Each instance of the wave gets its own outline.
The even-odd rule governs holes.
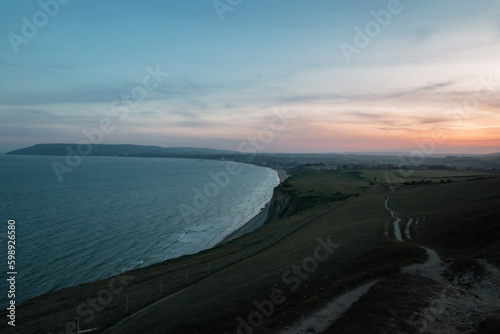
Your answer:
[[[231,179],[205,207],[199,209],[186,220],[179,209],[181,204],[193,206],[194,188],[203,190],[204,186],[214,181],[209,173],[224,171],[227,163],[216,161],[206,161],[202,164],[182,159],[103,158],[91,157],[61,183],[42,168],[32,168],[42,164],[50,166],[52,157],[8,157],[2,160],[2,174],[0,178],[4,191],[0,195],[2,216],[18,217],[19,237],[20,244],[25,245],[19,253],[20,293],[19,303],[52,290],[104,278],[124,271],[146,266],[160,261],[198,252],[215,245],[257,215],[271,198],[274,187],[279,183],[277,173],[273,170],[240,163],[243,172]],[[21,177],[20,171],[29,171],[30,179]],[[0,306],[6,301],[5,296],[0,296]]]

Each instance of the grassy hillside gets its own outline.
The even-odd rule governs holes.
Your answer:
[[[251,233],[210,250],[127,273],[128,283],[119,293],[113,294],[110,303],[90,313],[89,298],[103,299],[111,280],[105,280],[63,290],[33,299],[18,309],[20,327],[14,333],[36,333],[62,332],[65,325],[79,315],[82,329],[114,326],[122,319],[156,301],[160,302],[108,332],[115,333],[236,333],[243,320],[256,333],[279,328],[317,308],[344,291],[374,278],[398,273],[401,266],[425,261],[426,255],[420,244],[432,246],[445,256],[468,257],[482,256],[494,262],[498,261],[498,216],[500,179],[493,175],[467,175],[448,171],[437,176],[426,170],[425,175],[414,173],[415,179],[434,178],[434,183],[407,185],[401,182],[393,192],[383,180],[384,171],[361,171],[348,173],[322,172],[294,176],[281,186],[281,190],[293,192],[299,197],[300,209],[292,216],[267,224]],[[425,215],[429,217],[420,227],[413,241],[403,243],[387,237],[384,233],[386,222],[392,219],[384,204],[386,197],[391,198],[391,205],[401,215]],[[391,291],[391,284],[385,283],[379,292],[370,292],[373,297],[357,308],[370,310],[382,295],[397,297],[399,289]],[[364,317],[363,326],[378,326],[375,319]],[[393,276],[408,284],[418,279],[404,276]],[[264,300],[276,300],[272,307],[260,310],[256,305],[270,305]],[[397,300],[391,299],[380,304],[396,308]],[[412,307],[424,306],[426,299],[417,300]],[[324,247],[325,242],[336,246]]]

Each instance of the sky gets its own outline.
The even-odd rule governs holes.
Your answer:
[[[18,0],[0,2],[0,153],[40,143],[91,143],[203,147],[243,151],[251,147],[260,152],[324,152],[409,151],[417,149],[427,153],[500,153],[500,2],[496,0],[389,1],[305,0],[142,0]]]

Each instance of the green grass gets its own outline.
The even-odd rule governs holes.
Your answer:
[[[418,275],[402,274],[395,274],[384,279],[373,287],[364,295],[337,321],[324,332],[326,334],[334,334],[341,333],[346,334],[381,333],[406,333],[410,334],[418,332],[411,322],[415,318],[411,316],[426,308],[429,303],[442,289],[441,285],[431,280]]]
[[[263,251],[235,264],[226,270],[195,286],[185,293],[177,295],[168,302],[130,322],[124,333],[142,332],[154,333],[158,325],[170,333],[183,333],[188,327],[190,333],[236,333],[237,317],[245,318],[256,309],[252,302],[268,298],[273,288],[278,288],[284,291],[287,299],[256,332],[271,328],[281,328],[284,324],[296,319],[298,314],[303,314],[317,307],[326,300],[348,289],[374,277],[399,270],[399,266],[426,259],[423,251],[418,248],[385,239],[382,233],[387,213],[383,205],[384,196],[377,191],[371,196],[350,197],[342,206],[339,202],[319,204],[296,215],[265,226],[251,234],[263,240],[297,222],[302,222],[308,217],[318,217],[305,224],[298,230]],[[317,245],[316,238],[320,236],[325,239],[329,235],[341,246],[328,260],[320,264],[317,270],[306,279],[296,291],[290,291],[290,284],[285,284],[280,277],[293,265],[311,255]],[[298,176],[289,181],[289,190],[298,192],[305,198],[311,189],[329,196],[341,191],[355,191],[360,180],[349,175],[320,173]],[[180,309],[178,305],[189,305],[188,311]],[[161,314],[171,315],[163,320]],[[201,311],[194,316],[192,311]],[[145,328],[145,324],[152,324]]]
[[[442,256],[455,258],[468,257],[484,258],[500,266],[500,219],[500,192],[500,177],[495,178],[466,181],[448,184],[425,185],[407,189],[401,186],[391,197],[391,203],[402,216],[412,216],[423,215],[427,216],[427,220],[418,227],[415,241],[422,244],[427,245],[439,251]]]
[[[135,277],[125,289],[84,328],[111,326],[124,317],[168,295],[178,292],[167,300],[127,322],[117,333],[236,333],[237,317],[245,318],[257,309],[252,302],[268,299],[271,292],[277,288],[285,292],[286,302],[276,307],[273,313],[262,325],[255,329],[255,333],[282,326],[313,310],[340,293],[365,281],[397,272],[401,266],[426,260],[425,253],[416,244],[396,242],[384,236],[384,224],[392,219],[384,206],[385,197],[390,197],[391,205],[402,215],[425,215],[430,218],[417,230],[416,241],[430,246],[447,255],[481,255],[493,261],[498,247],[487,236],[497,233],[498,200],[496,196],[499,183],[498,179],[468,181],[463,176],[461,182],[397,187],[397,191],[391,192],[383,180],[384,171],[363,171],[354,173],[320,172],[295,175],[279,188],[299,195],[300,210],[294,215],[268,224],[240,238],[201,253],[172,260],[128,273]],[[15,332],[59,333],[67,322],[76,317],[76,307],[88,298],[94,298],[101,289],[106,289],[109,281],[105,280],[62,290],[33,299],[18,309],[20,328]],[[282,275],[294,265],[311,256],[317,246],[317,237],[325,238],[329,237],[341,246],[293,291],[289,283],[283,282]],[[375,185],[368,186],[367,180],[376,177]],[[125,302],[129,294],[129,311],[125,312]],[[163,281],[163,295],[160,295],[160,281]],[[0,314],[5,323],[5,312]],[[459,248],[466,243],[465,251]]]

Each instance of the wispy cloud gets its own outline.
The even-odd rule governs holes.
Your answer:
[[[500,99],[496,93],[484,100],[460,123],[445,112],[476,93],[479,76],[500,72],[497,58],[500,51],[499,17],[500,3],[495,0],[446,0],[438,2],[413,2],[364,48],[355,61],[347,65],[338,47],[339,43],[354,38],[353,26],[362,27],[371,10],[376,9],[378,2],[294,2],[279,0],[269,3],[254,1],[238,9],[233,18],[221,23],[210,1],[195,7],[187,2],[149,1],[147,5],[137,2],[111,0],[91,3],[72,2],[16,55],[7,39],[0,43],[0,112],[2,133],[1,142],[25,144],[29,137],[30,143],[79,140],[82,129],[94,127],[104,116],[116,119],[116,131],[106,139],[113,142],[165,143],[194,146],[208,142],[217,145],[234,144],[266,126],[275,108],[285,108],[296,117],[273,143],[283,150],[339,151],[364,147],[375,148],[411,147],[414,139],[429,136],[438,128],[449,133],[455,145],[467,145],[460,138],[494,143],[496,124],[500,124]],[[145,67],[158,64],[171,75],[132,110],[126,120],[120,120],[110,104],[142,83]],[[31,17],[38,5],[19,2],[2,2],[0,13],[0,28],[4,36],[10,31],[21,33],[21,16]]]

